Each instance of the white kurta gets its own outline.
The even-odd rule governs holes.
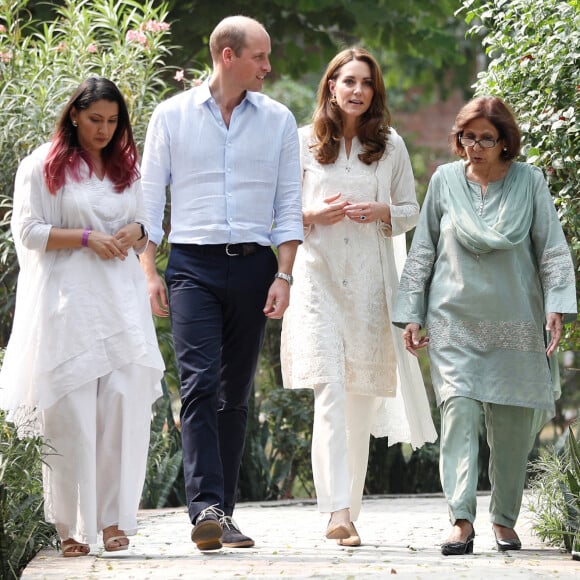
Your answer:
[[[133,250],[125,260],[102,260],[89,248],[52,251],[45,250],[51,227],[93,229],[111,234],[115,233],[124,225],[135,221],[146,222],[141,206],[140,182],[136,182],[122,194],[116,193],[110,180],[87,176],[79,183],[70,180],[55,196],[49,193],[43,180],[43,164],[49,147],[46,143],[21,162],[16,178],[12,227],[20,267],[14,323],[0,375],[0,407],[12,411],[24,406],[41,410],[48,408],[66,394],[86,383],[133,362],[150,369],[150,381],[135,387],[141,389],[144,403],[149,405],[161,394],[160,383],[164,366],[157,342],[144,275]]]
[[[29,430],[44,435],[49,446],[44,469],[45,514],[47,521],[55,523],[62,540],[70,537],[92,543],[96,541],[98,531],[115,523],[129,534],[135,533],[137,511],[145,474],[152,404],[160,395],[164,363],[158,347],[144,274],[132,249],[125,260],[103,260],[89,248],[45,251],[51,228],[89,228],[112,235],[129,222],[146,222],[141,206],[140,182],[136,182],[121,193],[116,193],[110,180],[90,176],[85,166],[81,182],[70,181],[54,196],[46,189],[42,168],[50,145],[43,145],[21,162],[16,177],[12,229],[20,267],[13,328],[0,373],[0,408],[6,409],[24,434]]]
[[[283,380],[286,388],[311,388],[330,383],[343,383],[347,392],[377,396],[377,415],[372,419],[374,435],[388,436],[391,444],[405,440],[417,447],[436,438],[423,382],[418,364],[403,348],[400,332],[390,325],[390,307],[405,257],[405,233],[414,226],[419,212],[410,162],[403,140],[391,129],[386,154],[380,162],[366,165],[357,158],[363,147],[354,138],[349,158],[342,140],[339,156],[333,165],[320,165],[308,150],[312,128],[304,127],[300,132],[303,179],[303,208],[321,206],[325,198],[341,192],[343,198],[353,202],[376,201],[391,204],[392,228],[380,223],[360,224],[346,218],[332,226],[314,225],[306,229],[304,243],[298,249],[294,269],[295,282],[291,291],[290,306],[283,318],[281,354]]]

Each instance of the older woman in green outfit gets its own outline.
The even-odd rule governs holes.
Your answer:
[[[575,275],[571,257],[548,187],[540,169],[514,160],[520,154],[520,133],[513,114],[499,97],[479,97],[466,104],[458,114],[451,134],[452,148],[463,160],[440,166],[432,178],[400,282],[392,323],[404,328],[403,339],[409,353],[428,345],[433,384],[441,411],[441,441],[440,474],[453,528],[440,550],[445,555],[473,553],[478,465],[478,437],[481,414],[485,417],[490,455],[489,472],[492,488],[490,515],[499,551],[518,549],[522,546],[514,529],[522,501],[528,455],[539,427],[554,414],[554,401],[557,396],[557,362],[553,357],[561,336],[563,324],[576,318]]]

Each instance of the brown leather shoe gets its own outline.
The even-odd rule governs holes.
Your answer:
[[[222,527],[219,520],[224,515],[222,510],[218,509],[216,504],[203,510],[197,517],[190,537],[200,551],[207,551],[220,549],[222,546]]]
[[[353,522],[351,522],[348,527],[349,527],[349,537],[337,540],[337,544],[342,546],[353,547],[357,547],[361,545],[361,540],[359,535],[355,527]]]

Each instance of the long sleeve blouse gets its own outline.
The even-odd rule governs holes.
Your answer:
[[[392,218],[390,227],[379,221],[369,224],[360,224],[346,218],[331,226],[317,224],[307,228],[304,242],[297,251],[290,305],[283,319],[281,354],[283,379],[285,388],[311,388],[331,382],[341,382],[347,391],[376,397],[376,413],[372,418],[374,435],[389,436],[389,444],[407,440],[417,447],[436,438],[424,385],[417,362],[403,349],[400,330],[393,328],[390,322],[391,299],[396,291],[398,276],[406,255],[405,232],[415,226],[419,211],[410,161],[404,142],[393,128],[389,134],[387,150],[379,162],[367,165],[357,158],[363,146],[354,138],[349,157],[342,140],[338,159],[331,165],[320,165],[310,152],[311,127],[300,128],[303,198],[304,209],[323,204],[324,199],[339,192],[351,202],[376,201],[389,204]]]
[[[122,226],[135,221],[146,223],[141,200],[141,190],[139,180],[121,193],[116,193],[110,180],[106,177],[101,181],[86,167],[80,183],[69,179],[55,195],[49,193],[43,177],[43,166],[49,147],[46,143],[20,163],[15,182],[14,209],[11,224],[20,268],[13,327],[0,375],[0,407],[14,411],[22,407],[43,410],[71,391],[131,362],[150,369],[152,379],[149,385],[134,385],[143,389],[143,399],[151,402],[161,394],[160,383],[164,365],[158,346],[143,272],[132,248],[125,260],[102,260],[89,248],[68,249],[47,251],[46,247],[51,228],[90,228],[110,234],[116,233]]]
[[[441,166],[432,178],[400,283],[392,322],[400,326],[413,322],[425,327],[431,341],[428,346],[434,388],[439,404],[454,396],[465,396],[484,402],[529,407],[543,411],[545,419],[552,416],[560,385],[553,379],[557,370],[557,360],[549,361],[546,356],[545,318],[548,312],[562,313],[566,322],[574,319],[576,312],[575,279],[571,256],[546,182],[540,170],[527,164],[513,163],[503,180],[490,183],[484,196],[479,185],[466,179],[463,161]],[[478,246],[486,246],[488,242],[498,249],[477,250]]]

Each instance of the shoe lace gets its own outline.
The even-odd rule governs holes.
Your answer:
[[[220,523],[224,529],[237,531],[240,532],[239,526],[237,524],[233,519],[231,516],[229,516],[223,515],[220,520]]]
[[[208,514],[212,514],[220,520],[225,516],[224,512],[217,507],[219,504],[216,503],[206,508],[200,512],[197,518],[199,520],[205,518]]]

